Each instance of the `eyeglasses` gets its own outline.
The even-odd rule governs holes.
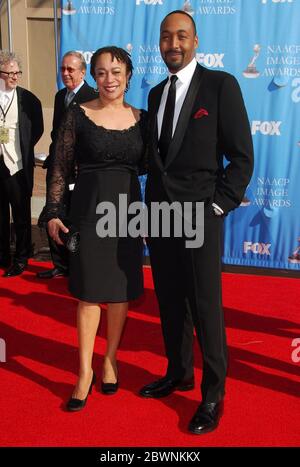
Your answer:
[[[77,69],[70,67],[61,66],[60,69],[61,72],[68,71],[69,74],[75,73],[73,72],[80,70],[78,69]]]
[[[0,73],[8,75],[9,78],[20,77],[22,76],[22,71],[14,72],[7,72],[0,70]]]

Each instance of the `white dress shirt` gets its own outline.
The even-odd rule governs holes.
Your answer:
[[[0,105],[2,108],[4,112],[6,112],[5,111],[9,105],[10,102],[14,94],[15,90],[16,89],[10,89],[12,90],[8,90],[4,91],[0,90]],[[0,111],[1,113],[0,118],[3,119],[3,115],[1,111]]]
[[[194,57],[193,60],[185,67],[176,74],[178,78],[176,82],[176,97],[174,114],[173,125],[173,130],[172,135],[174,135],[180,112],[188,90],[191,81],[197,65],[197,61]],[[163,116],[165,108],[168,93],[170,85],[170,79],[173,74],[169,73],[169,79],[165,86],[161,99],[159,108],[157,116],[158,128],[158,139],[159,139],[161,131]]]
[[[0,125],[3,126],[3,121],[4,119],[3,112],[5,112],[9,106],[10,103],[14,95],[15,88],[11,90],[0,90],[0,105],[3,111],[2,113],[1,109],[0,112]],[[0,143],[0,155],[4,154],[3,153],[2,143],[1,145]]]
[[[173,136],[175,131],[179,116],[188,90],[194,73],[196,68],[197,64],[196,58],[192,58],[194,59],[185,67],[175,74],[178,78],[176,82],[176,97],[174,113],[172,136]],[[163,91],[157,116],[158,130],[158,141],[160,137],[163,118],[168,93],[171,82],[170,79],[173,74],[169,73],[168,81],[165,86]],[[222,208],[215,203],[212,203],[215,215],[219,216],[225,213]]]
[[[76,94],[84,84],[84,80],[82,80],[82,81],[75,89],[71,91],[67,90],[67,92],[65,96],[65,102],[67,105],[68,106],[75,96]],[[69,99],[69,95],[72,94],[72,95]]]
[[[5,126],[8,130],[9,135],[8,142],[0,144],[0,154],[3,158],[4,163],[9,171],[11,176],[15,175],[19,171],[23,168],[22,156],[20,139],[19,124],[18,101],[15,89],[7,91],[2,91],[0,94],[0,103],[5,115]],[[4,116],[2,111],[0,109],[0,125],[3,125]]]

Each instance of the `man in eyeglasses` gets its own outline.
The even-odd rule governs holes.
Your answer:
[[[86,63],[82,54],[75,51],[68,51],[63,57],[60,70],[62,81],[66,87],[57,92],[55,98],[54,107],[53,126],[51,134],[51,144],[49,150],[49,155],[44,163],[43,167],[49,169],[55,155],[55,143],[61,122],[69,106],[75,103],[82,103],[96,98],[97,94],[95,90],[87,84],[84,79],[86,71]],[[45,279],[50,279],[55,277],[68,275],[68,253],[65,247],[57,244],[48,234],[48,239],[51,256],[54,267],[49,270],[37,273],[37,277]],[[70,189],[65,195],[65,207],[67,213],[70,203],[70,197],[74,180],[69,180]],[[47,169],[47,174],[46,183],[48,183],[48,175],[49,171]]]
[[[21,275],[26,267],[28,259],[31,253],[31,199],[33,184],[34,158],[34,147],[43,133],[43,120],[41,102],[34,94],[18,85],[22,73],[20,69],[20,62],[14,53],[0,50],[0,266],[7,268],[4,277]],[[10,241],[10,206],[12,213],[16,238],[16,248],[13,261],[11,264]]]

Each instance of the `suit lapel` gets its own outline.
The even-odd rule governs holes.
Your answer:
[[[168,153],[166,158],[165,167],[169,166],[176,156],[180,148],[184,138],[188,125],[191,115],[194,104],[199,88],[201,81],[203,73],[203,69],[201,66],[197,65],[182,107],[171,143],[169,147]]]
[[[84,96],[86,87],[86,83],[84,80],[84,83],[75,95],[72,100],[70,104],[77,103],[83,99],[84,99]]]
[[[22,156],[23,158],[24,136],[23,138],[24,132],[24,124],[23,126],[24,121],[22,117],[23,111],[22,93],[22,89],[17,86],[16,88],[16,92],[18,111],[18,115],[19,131],[20,141]]]
[[[155,90],[153,94],[151,99],[153,107],[151,121],[152,128],[151,129],[153,153],[158,166],[163,170],[163,165],[160,157],[158,151],[158,132],[157,115],[162,95],[165,86],[168,80],[168,77],[158,85]]]
[[[20,88],[18,87],[16,87],[17,107],[18,105],[18,114],[21,115],[22,111],[22,93]]]
[[[62,92],[59,97],[60,97],[59,103],[60,109],[59,107],[59,112],[62,116],[64,114],[66,110],[65,103],[65,97],[67,92],[67,88],[64,88],[62,91]]]

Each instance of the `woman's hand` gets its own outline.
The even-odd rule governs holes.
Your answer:
[[[69,229],[65,226],[61,220],[57,218],[53,218],[55,219],[51,219],[48,223],[48,231],[50,236],[57,244],[62,245],[63,245],[63,243],[60,238],[59,235],[61,229],[64,233],[68,233]]]

